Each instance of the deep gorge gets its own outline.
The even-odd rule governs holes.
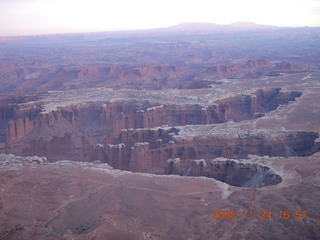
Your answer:
[[[6,135],[1,138],[7,140],[2,143],[2,151],[18,155],[35,155],[47,157],[49,161],[56,161],[66,159],[77,161],[99,161],[107,163],[114,168],[138,172],[165,174],[194,175],[192,171],[193,161],[203,159],[209,167],[210,160],[221,157],[232,159],[246,159],[249,154],[261,156],[308,156],[320,150],[315,140],[319,137],[318,133],[310,132],[285,131],[274,134],[265,133],[240,136],[208,135],[181,137],[178,132],[186,125],[197,125],[220,124],[230,121],[238,122],[261,117],[266,113],[274,110],[281,105],[286,104],[301,96],[301,92],[284,92],[279,89],[260,89],[248,94],[241,94],[213,100],[211,104],[206,106],[186,104],[176,105],[150,103],[146,101],[133,101],[89,102],[78,105],[63,106],[52,112],[41,112],[41,104],[27,101],[17,104],[5,103],[1,105],[2,121],[7,121]],[[179,171],[173,171],[168,159],[179,159]],[[203,176],[213,177],[207,168]]]

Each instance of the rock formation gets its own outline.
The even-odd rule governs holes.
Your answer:
[[[211,160],[210,163],[210,170],[206,170],[206,176],[211,177],[215,179],[226,183],[233,186],[251,188],[259,188],[272,185],[276,185],[282,181],[281,177],[273,172],[269,167],[261,166],[256,164],[244,163],[240,163],[230,160],[223,161],[215,160]]]
[[[174,159],[168,159],[167,162],[168,165],[166,170],[166,174],[170,174],[169,175],[173,174],[177,175],[181,174],[180,165],[180,158],[176,158]]]
[[[203,159],[199,159],[201,160],[192,160],[191,165],[191,167],[189,175],[192,176],[205,176],[206,161]]]
[[[93,161],[98,160],[105,162],[116,168],[142,172],[164,173],[168,169],[167,160],[171,158],[181,158],[180,169],[183,173],[188,168],[191,160],[202,158],[207,160],[218,157],[237,158],[246,158],[249,154],[275,156],[285,156],[308,155],[318,150],[314,140],[319,136],[315,133],[285,132],[270,136],[266,135],[254,135],[238,137],[209,136],[195,136],[184,139],[179,136],[179,129],[172,127],[159,127],[164,125],[175,126],[194,125],[223,123],[231,120],[236,122],[248,119],[253,119],[275,109],[280,105],[294,100],[302,94],[298,92],[283,92],[279,89],[260,89],[248,94],[230,96],[211,101],[207,106],[183,104],[182,105],[158,104],[138,101],[126,102],[121,101],[85,103],[78,105],[68,105],[46,113],[39,113],[39,103],[21,103],[18,108],[8,110],[12,116],[8,123],[5,147],[5,152],[17,154],[46,156],[50,161],[55,161],[60,159],[87,160]],[[171,169],[169,173],[178,171]],[[6,111],[2,110],[5,116]]]

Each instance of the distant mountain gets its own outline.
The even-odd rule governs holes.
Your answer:
[[[203,22],[194,23],[196,22],[188,22],[172,26],[163,28],[150,29],[144,30],[133,30],[111,31],[100,32],[78,33],[71,33],[38,35],[5,37],[0,36],[0,43],[30,43],[34,44],[43,43],[59,43],[102,40],[108,38],[139,37],[152,36],[154,37],[160,35],[162,36],[167,35],[179,35],[208,34],[215,33],[248,32],[252,32],[256,31],[259,32],[267,30],[270,31],[281,29],[288,31],[320,31],[319,27],[308,28],[308,27],[299,28],[293,27],[281,27],[257,24],[250,22],[238,22],[225,25]]]
[[[254,30],[259,29],[271,29],[280,28],[276,26],[268,25],[257,24],[250,22],[235,22],[237,23],[233,23],[228,25],[225,25],[230,28],[246,29],[250,29]]]
[[[205,31],[216,29],[221,29],[225,26],[219,24],[211,23],[193,23],[189,22],[191,23],[183,23],[169,27],[165,28],[162,29],[165,30],[181,31],[185,31],[202,30],[207,30]]]
[[[207,32],[214,31],[239,31],[244,30],[275,29],[279,27],[268,25],[263,25],[257,24],[250,22],[237,22],[230,24],[226,25],[222,25],[213,23],[184,23],[172,26],[167,28],[163,28],[162,30],[171,31],[184,31],[182,32],[191,31]]]

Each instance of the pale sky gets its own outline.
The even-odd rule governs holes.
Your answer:
[[[117,30],[146,29],[166,27],[186,22],[206,22],[222,24],[228,24],[241,21],[280,26],[320,26],[320,0],[160,0],[156,1],[150,0],[0,0],[0,36],[45,34],[75,32],[91,32]]]

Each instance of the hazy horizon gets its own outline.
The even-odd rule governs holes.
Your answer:
[[[209,24],[221,26],[227,26],[235,24],[243,24],[241,23],[247,24],[245,23],[253,24],[259,26],[275,27],[275,28],[279,27],[279,28],[283,27],[284,28],[291,28],[291,27],[271,25],[258,24],[253,22],[233,22],[229,24],[223,24],[204,22],[182,22],[184,23],[180,23],[173,25],[162,27],[155,28],[135,29],[126,29],[110,30],[86,31],[66,32],[62,32],[44,33],[24,34],[4,35],[0,35],[0,37],[17,37],[38,36],[46,35],[75,34],[85,34],[98,33],[102,33],[115,32],[113,33],[120,32],[127,32],[134,31],[132,32],[138,31],[136,32],[142,31],[168,29],[177,27],[181,26],[183,30],[185,26],[182,25],[186,25],[190,24],[190,29],[192,29],[192,25],[194,24],[199,25],[203,24],[205,25]],[[299,27],[312,27],[310,26],[296,26]],[[320,26],[313,26],[316,27],[320,27]]]
[[[266,1],[246,0],[226,0],[222,2],[209,0],[187,1],[189,2],[164,0],[157,4],[146,0],[138,0],[134,1],[120,0],[115,2],[99,0],[84,1],[68,0],[2,0],[0,4],[0,36],[10,36],[33,35],[68,33],[101,32],[107,31],[140,30],[160,28],[168,27],[183,23],[191,22],[202,23],[212,23],[225,25],[237,22],[252,22],[256,24],[277,26],[284,27],[301,27],[305,26],[316,27],[320,27],[320,0],[306,0],[302,2],[298,0],[285,0],[281,1],[271,0]]]

